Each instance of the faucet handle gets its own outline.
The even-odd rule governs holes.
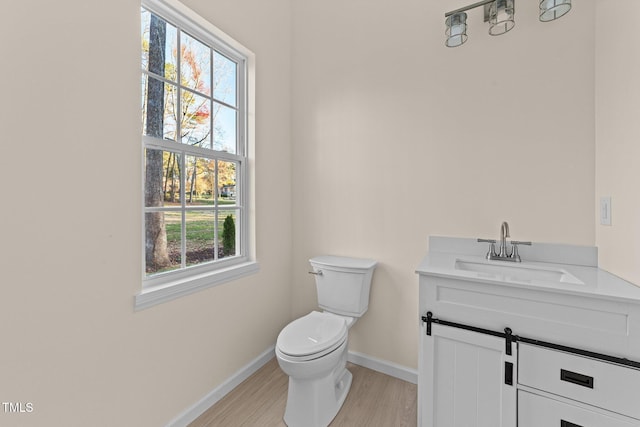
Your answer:
[[[497,256],[495,249],[495,245],[496,241],[495,239],[483,239],[479,238],[478,237],[477,242],[485,243],[489,243],[490,244],[489,249],[486,255],[486,258],[490,260]]]
[[[533,242],[527,241],[511,241],[512,251],[510,258],[514,259],[517,262],[521,262],[521,260],[520,256],[518,252],[518,245],[526,245],[531,246]]]

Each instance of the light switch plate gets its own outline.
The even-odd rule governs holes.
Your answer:
[[[600,197],[600,224],[603,225],[611,226],[611,196]]]

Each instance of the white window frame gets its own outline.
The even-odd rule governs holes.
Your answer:
[[[237,154],[201,149],[204,157],[233,161],[240,165],[236,173],[236,205],[242,207],[238,224],[240,237],[240,255],[152,276],[146,276],[144,265],[145,253],[144,235],[145,213],[144,200],[142,200],[141,238],[142,264],[142,290],[135,296],[134,309],[139,310],[255,273],[260,269],[255,256],[255,217],[253,185],[255,86],[255,55],[249,50],[177,0],[141,0],[141,6],[188,33],[222,54],[237,62],[239,71],[237,88],[238,105]],[[142,153],[148,148],[179,152],[181,144],[165,142],[152,137],[142,136]],[[144,189],[144,154],[141,169],[142,184]],[[187,153],[181,151],[182,161],[189,155],[199,155],[192,152]]]

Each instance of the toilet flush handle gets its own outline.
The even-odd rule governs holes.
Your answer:
[[[309,271],[308,273],[310,274],[322,276],[323,275],[322,270],[317,270],[319,271]]]

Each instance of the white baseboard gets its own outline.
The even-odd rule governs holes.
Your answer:
[[[396,378],[415,384],[417,384],[418,376],[417,370],[413,369],[388,361],[380,359],[357,352],[349,351],[348,354],[348,361],[355,364],[371,369]]]
[[[185,427],[212,406],[259,369],[275,356],[275,346],[271,346],[256,358],[239,370],[223,383],[211,391],[191,407],[187,409],[165,426],[167,427]]]

